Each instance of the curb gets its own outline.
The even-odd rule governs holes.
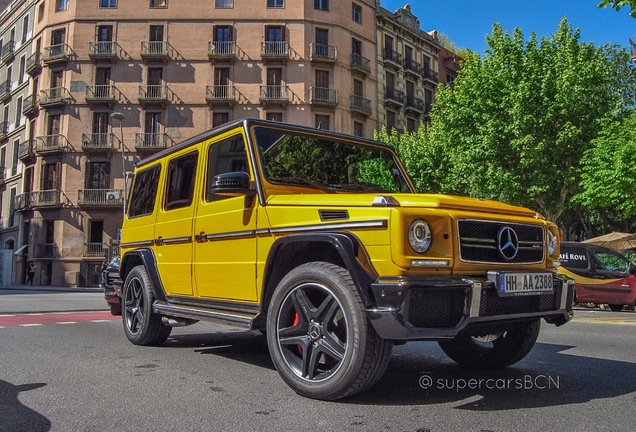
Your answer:
[[[16,286],[0,287],[0,290],[24,291],[47,292],[57,292],[80,293],[103,293],[103,289],[98,287],[80,287],[76,288],[70,287],[37,286],[16,285]]]

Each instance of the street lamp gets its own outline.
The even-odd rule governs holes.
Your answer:
[[[122,121],[125,117],[124,113],[118,112],[113,112],[110,117],[119,121],[120,132],[121,138],[121,147],[122,167],[122,171],[124,183],[123,192],[123,217],[125,220],[126,208],[127,191],[126,178],[125,162],[124,145],[124,139]]]

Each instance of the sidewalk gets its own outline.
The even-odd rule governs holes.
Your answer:
[[[18,290],[39,291],[44,292],[48,291],[65,292],[88,293],[97,292],[103,293],[103,289],[98,287],[65,287],[42,285],[26,286],[28,285],[12,285],[10,286],[0,286],[0,290]]]

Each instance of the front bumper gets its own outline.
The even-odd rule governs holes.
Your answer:
[[[574,293],[574,283],[554,277],[554,291],[546,294],[509,297],[499,297],[493,282],[487,279],[447,278],[401,278],[378,278],[371,286],[376,303],[375,307],[367,309],[367,315],[376,331],[384,339],[405,341],[412,340],[438,340],[451,339],[460,334],[468,332],[485,333],[500,331],[509,323],[544,318],[547,322],[560,326],[572,319],[572,308]]]

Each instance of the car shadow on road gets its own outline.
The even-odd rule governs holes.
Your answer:
[[[0,430],[18,431],[42,432],[51,430],[51,422],[46,417],[34,410],[22,404],[18,397],[21,392],[30,391],[45,386],[45,383],[35,383],[19,385],[15,385],[6,381],[0,380]]]

